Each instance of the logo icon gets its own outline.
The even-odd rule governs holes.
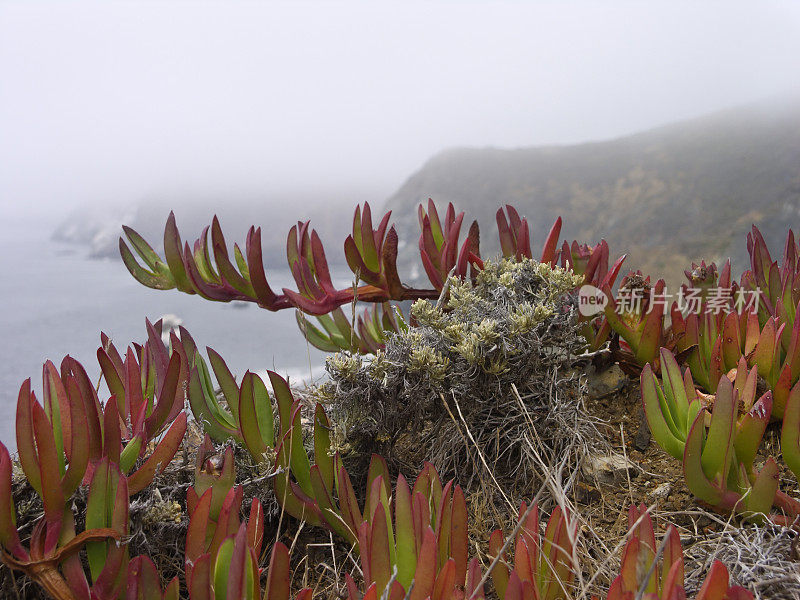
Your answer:
[[[578,308],[581,315],[587,317],[594,316],[604,311],[605,306],[608,304],[608,298],[604,292],[595,286],[589,285],[584,285],[579,288],[578,295]]]

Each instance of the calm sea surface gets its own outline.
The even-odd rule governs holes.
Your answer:
[[[296,326],[294,311],[288,310],[272,313],[250,304],[243,308],[228,304],[207,301],[175,291],[156,291],[141,286],[129,274],[121,261],[87,259],[82,248],[49,241],[51,227],[26,223],[14,224],[4,223],[0,237],[0,264],[4,291],[0,297],[0,438],[12,451],[15,447],[14,416],[19,388],[26,378],[32,378],[33,387],[40,399],[42,363],[50,358],[58,366],[65,355],[70,354],[82,363],[94,380],[99,374],[96,356],[101,330],[109,335],[121,352],[129,343],[145,341],[145,317],[153,321],[169,313],[179,316],[200,347],[211,346],[224,357],[237,378],[247,370],[261,371],[271,368],[296,380],[323,376],[324,353],[308,346]],[[275,290],[288,284],[286,268],[277,276],[267,273]]]

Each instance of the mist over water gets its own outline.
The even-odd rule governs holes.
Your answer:
[[[18,391],[23,381],[30,376],[37,397],[41,398],[43,362],[51,359],[58,367],[62,358],[69,353],[82,364],[95,382],[100,374],[96,356],[101,330],[109,335],[121,353],[132,342],[146,341],[145,317],[153,322],[166,314],[178,315],[201,349],[210,346],[222,354],[237,379],[248,369],[254,371],[275,370],[296,382],[322,376],[324,354],[306,344],[295,323],[294,310],[272,313],[253,307],[204,301],[196,296],[153,290],[143,287],[130,276],[120,260],[87,260],[84,249],[51,241],[47,229],[16,230],[0,239],[0,252],[4,256],[28,256],[26,261],[10,261],[3,274],[8,289],[0,316],[0,329],[3,333],[0,363],[0,441],[14,447],[14,416]],[[274,278],[278,287],[289,282]]]

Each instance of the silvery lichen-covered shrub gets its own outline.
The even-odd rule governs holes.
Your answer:
[[[317,391],[329,402],[336,417],[339,441],[359,453],[383,452],[407,468],[417,468],[425,458],[444,471],[468,480],[484,465],[524,483],[535,470],[530,448],[542,448],[544,461],[559,462],[575,440],[590,441],[594,430],[582,406],[582,381],[571,365],[585,344],[577,329],[577,310],[573,291],[580,280],[572,272],[527,259],[519,261],[504,259],[497,263],[487,262],[474,281],[451,279],[438,303],[419,299],[410,309],[416,325],[390,337],[384,350],[371,358],[340,353],[328,358],[327,369],[332,379]]]

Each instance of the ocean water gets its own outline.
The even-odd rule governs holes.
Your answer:
[[[121,353],[132,342],[141,342],[146,339],[145,318],[154,321],[166,314],[176,314],[201,348],[210,346],[220,353],[238,378],[248,369],[254,371],[274,370],[296,381],[322,377],[325,354],[308,345],[298,329],[292,309],[273,313],[249,304],[244,306],[208,301],[172,290],[162,291],[145,288],[132,278],[121,261],[87,259],[83,248],[50,241],[50,226],[33,223],[4,223],[0,237],[0,264],[4,289],[0,302],[0,440],[12,450],[16,447],[14,427],[16,404],[20,387],[25,379],[31,378],[33,387],[40,399],[42,364],[50,358],[57,366],[67,353],[80,361],[94,380],[100,375],[96,354],[102,331],[109,335]],[[269,283],[278,290],[289,282],[288,268],[275,276],[268,270]]]

